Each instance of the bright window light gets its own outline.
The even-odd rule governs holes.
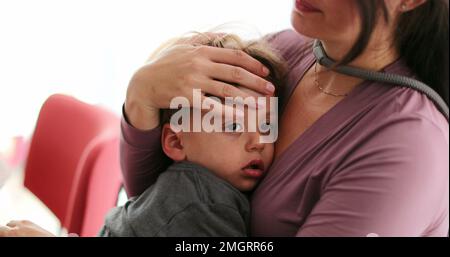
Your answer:
[[[290,27],[290,17],[292,1],[262,0],[228,0],[224,1],[212,0],[162,0],[158,1],[142,0],[115,1],[111,0],[79,0],[75,1],[61,0],[1,0],[0,5],[0,125],[0,142],[18,135],[31,136],[40,107],[48,96],[55,93],[66,93],[86,102],[103,105],[119,114],[123,103],[128,82],[133,73],[159,44],[172,37],[195,30],[203,31],[225,23],[232,22],[257,35],[262,35]]]

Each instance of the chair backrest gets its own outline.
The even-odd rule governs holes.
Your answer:
[[[120,132],[120,119],[112,113],[97,106],[87,104],[68,96],[60,95],[52,95],[42,106],[30,146],[25,169],[25,186],[39,198],[56,216],[60,221],[63,227],[70,229],[70,224],[73,220],[69,205],[76,202],[73,198],[76,191],[75,185],[81,171],[86,169],[86,163],[95,156],[94,152],[99,152],[101,142],[109,138],[117,137]]]
[[[88,178],[83,180],[79,180],[84,188],[79,190],[86,192],[84,202],[84,211],[81,229],[79,235],[82,236],[96,236],[104,223],[106,214],[116,205],[118,196],[122,183],[122,175],[120,167],[119,150],[119,138],[114,138],[101,144],[101,145],[94,162],[90,165]]]

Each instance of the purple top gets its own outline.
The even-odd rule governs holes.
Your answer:
[[[366,81],[361,84],[310,127],[298,138],[275,160],[266,176],[252,195],[251,233],[255,236],[365,236],[372,233],[381,236],[447,236],[449,224],[449,129],[448,122],[427,97],[413,90],[386,84]],[[168,162],[161,149],[159,127],[149,131],[139,131],[122,119],[121,157],[126,189],[129,195],[138,195],[154,182],[159,172],[165,169]],[[274,47],[280,50],[289,65],[288,83],[281,95],[281,104],[285,103],[307,70],[315,61],[312,51],[300,53],[304,38],[291,29],[277,34],[270,39]],[[400,60],[385,67],[384,71],[414,77]]]

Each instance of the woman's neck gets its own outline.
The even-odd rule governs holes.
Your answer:
[[[384,41],[370,42],[365,50],[354,60],[347,64],[348,65],[368,70],[379,71],[391,63],[398,59],[398,55],[391,41],[386,40]],[[349,92],[362,81],[362,79],[342,74],[328,70],[324,67],[319,67],[318,71],[321,77],[320,79],[322,88],[330,92],[343,93],[347,93]],[[341,61],[351,49],[353,42],[343,42],[327,41],[323,40],[322,43],[326,54],[331,58],[337,61]]]
[[[375,40],[378,36],[374,35],[373,36],[366,48],[360,55],[351,62],[348,65],[370,70],[378,71],[394,61],[398,58],[398,54],[391,40],[387,38]],[[325,51],[329,57],[337,61],[342,60],[345,56],[351,49],[353,42],[341,41],[327,41],[323,40],[322,43]]]

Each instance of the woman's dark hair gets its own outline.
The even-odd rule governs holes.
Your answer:
[[[394,36],[394,43],[399,53],[400,57],[417,77],[432,88],[449,104],[449,11],[448,0],[427,0],[425,3],[413,10],[401,14],[398,20],[397,29]],[[384,1],[378,0],[356,0],[359,12],[362,18],[361,31],[357,40],[353,47],[338,65],[348,64],[364,51],[367,46],[375,26],[380,10],[386,22],[389,22],[388,13]]]

